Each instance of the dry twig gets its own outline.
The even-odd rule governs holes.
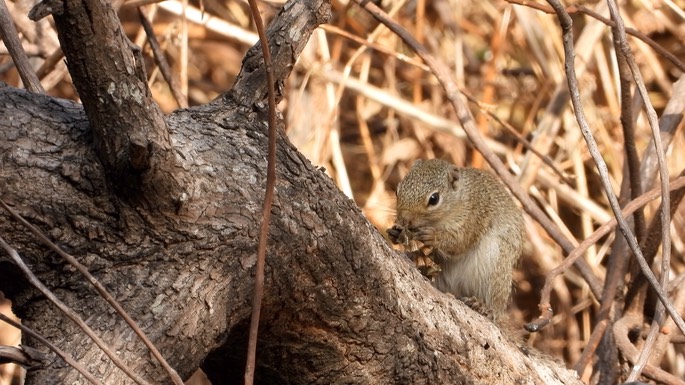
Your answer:
[[[1,320],[20,330],[25,334],[35,339],[46,346],[65,361],[65,362],[71,366],[84,376],[90,383],[97,385],[105,385],[90,373],[70,355],[51,343],[33,330],[15,321],[1,313],[0,314],[0,320]],[[0,238],[0,242],[5,249],[5,246],[9,247],[4,241],[4,239]]]
[[[261,309],[261,305],[264,293],[264,275],[266,247],[268,238],[270,217],[274,193],[276,174],[275,166],[276,162],[276,109],[274,77],[269,45],[266,35],[258,6],[255,0],[249,0],[251,13],[256,25],[261,44],[268,85],[268,148],[267,173],[264,203],[262,209],[262,219],[260,230],[256,267],[253,303],[252,308],[245,373],[245,385],[252,385],[254,378],[258,329]]]
[[[608,170],[605,162],[597,147],[597,144],[592,134],[584,114],[577,82],[573,60],[574,54],[572,20],[559,1],[553,0],[547,1],[556,11],[563,30],[563,38],[566,61],[565,65],[571,98],[578,123],[585,139],[589,150],[594,160],[598,170],[612,210],[617,219],[622,232],[626,238],[641,268],[643,273],[654,288],[659,298],[666,308],[669,314],[675,320],[678,327],[685,333],[685,324],[662,289],[644,258],[636,239],[625,220],[621,215],[621,210],[610,183]],[[632,71],[644,100],[647,99],[646,90],[643,94],[644,83],[640,89],[641,83],[636,73],[631,66]],[[668,172],[662,172],[662,192],[668,190]],[[668,218],[667,210],[669,206],[665,204],[666,210],[662,210],[662,216]],[[662,199],[667,202],[667,194],[663,192]],[[654,139],[658,138],[658,127]],[[650,117],[650,126],[654,126],[651,121],[653,117]],[[628,60],[627,51],[623,52]],[[656,151],[663,155],[663,151]],[[664,253],[668,252],[667,248]],[[670,248],[670,244],[666,247]]]

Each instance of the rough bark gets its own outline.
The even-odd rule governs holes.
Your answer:
[[[80,261],[116,296],[184,379],[201,365],[215,384],[242,383],[243,360],[250,309],[254,264],[266,165],[265,82],[257,48],[250,50],[235,89],[210,104],[179,111],[165,118],[163,136],[168,138],[169,151],[152,146],[150,153],[173,154],[144,170],[130,169],[131,152],[109,162],[95,134],[109,123],[92,116],[100,114],[75,103],[0,86],[0,124],[0,197]],[[311,165],[284,137],[279,135],[277,159],[278,176],[267,257],[265,298],[258,351],[257,383],[301,384],[394,383],[429,384],[530,384],[579,383],[572,373],[543,357],[524,354],[503,332],[454,298],[436,291],[407,260],[392,250],[380,235],[322,171]],[[19,251],[43,282],[84,318],[135,369],[152,383],[168,383],[162,371],[123,321],[113,314],[87,283],[1,210],[0,235]],[[25,281],[4,254],[0,252],[0,289],[14,301],[15,310],[25,323],[74,356],[107,383],[131,383],[96,346]],[[285,78],[313,28],[327,18],[327,1],[291,1],[269,30],[279,83]],[[27,384],[75,383],[80,376],[57,358],[28,373]],[[146,143],[160,134],[131,128]],[[122,189],[121,170],[127,175],[138,172],[139,178],[127,178]],[[113,109],[121,114],[131,113],[123,102]],[[182,191],[183,199],[170,195],[171,191]],[[88,14],[113,17],[111,12]],[[79,1],[69,0],[67,11]],[[176,189],[158,189],[159,183]],[[45,350],[28,339],[26,344]],[[109,129],[121,129],[119,122]]]
[[[134,46],[125,35],[113,9],[97,0],[64,0],[61,11],[53,15],[60,42],[72,79],[81,99],[93,132],[93,145],[108,177],[111,186],[130,199],[142,200],[160,206],[181,204],[185,196],[184,186],[187,182],[183,173],[178,170],[164,117],[157,105],[153,102],[139,48]]]

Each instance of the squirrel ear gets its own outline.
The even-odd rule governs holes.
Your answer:
[[[452,188],[456,189],[458,181],[459,181],[460,177],[460,170],[457,166],[453,166],[450,168],[449,175],[449,182]]]

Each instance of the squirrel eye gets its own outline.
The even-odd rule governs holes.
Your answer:
[[[436,192],[432,194],[431,195],[428,200],[428,204],[429,206],[433,206],[437,205],[440,199],[439,193],[437,192]]]

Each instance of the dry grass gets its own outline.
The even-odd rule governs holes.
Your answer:
[[[503,1],[414,0],[385,0],[381,6],[451,68],[458,85],[477,102],[469,104],[482,134],[524,187],[568,238],[579,244],[613,216],[567,97],[561,30],[556,17],[539,9]],[[343,191],[355,200],[378,229],[388,228],[393,219],[394,188],[416,158],[444,158],[459,165],[488,168],[482,157],[470,146],[440,85],[427,69],[399,39],[351,2],[333,1],[333,20],[315,33],[286,85],[286,95],[280,106],[288,122],[288,133],[294,144],[316,164],[324,166]],[[187,7],[187,22],[182,22],[180,2],[170,1],[143,8],[191,105],[205,103],[230,87],[246,50],[255,39],[246,2],[206,0],[201,5],[192,1]],[[610,29],[603,23],[578,12],[572,14],[575,23],[576,67],[584,109],[602,155],[607,164],[613,189],[618,194],[628,174],[624,169],[626,142],[620,119],[619,73]],[[572,269],[554,281],[552,303],[556,314],[551,325],[527,339],[534,347],[564,360],[570,368],[575,366],[597,325],[599,304],[583,279]],[[515,325],[537,318],[539,295],[547,273],[564,259],[561,249],[534,220],[527,220],[528,248],[516,276]],[[684,61],[685,1],[637,1],[622,5],[621,12],[627,26],[651,38],[677,58]],[[9,4],[36,69],[41,68],[42,83],[51,95],[76,98],[63,63],[44,60],[56,56],[56,39],[47,19],[42,21],[43,35],[35,35],[35,26],[25,19],[29,6],[20,1]],[[682,100],[684,91],[674,91],[674,84],[683,74],[682,69],[636,37],[628,37],[653,105],[660,117],[668,102]],[[676,210],[671,223],[672,251],[671,282],[682,283],[685,266],[683,258],[685,217],[683,210]],[[603,282],[616,236],[612,233],[597,240],[583,256]],[[677,379],[685,377],[685,352],[682,344],[662,343],[663,357],[652,362]],[[149,46],[145,45],[151,87],[162,108],[168,112],[179,107],[150,56]],[[677,130],[665,156],[672,177],[685,170],[685,137]],[[144,36],[133,2],[125,2],[120,12],[125,29],[134,42],[144,46]],[[649,145],[651,131],[635,97],[635,144],[641,158]],[[1,80],[16,86],[20,84],[7,56],[0,56]],[[648,299],[640,308],[642,330],[647,330],[653,313],[653,299]],[[584,382],[595,383],[603,366],[582,365]],[[673,285],[670,295],[683,313],[685,284]],[[582,1],[571,4],[608,13],[604,2]],[[658,200],[645,207],[647,223],[658,213]],[[279,7],[280,2],[261,3],[268,19]],[[670,336],[682,340],[682,335],[671,325]],[[632,342],[641,350],[643,340],[637,336]],[[622,369],[629,371],[631,366],[622,359]]]

